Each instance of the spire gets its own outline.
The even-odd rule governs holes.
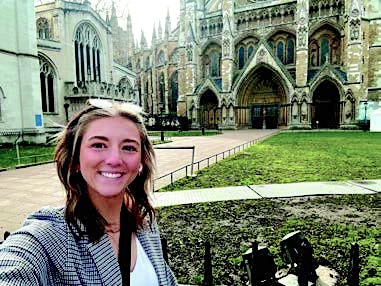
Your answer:
[[[129,53],[133,53],[132,52],[134,49],[134,45],[135,45],[133,32],[132,27],[132,23],[130,14],[128,12],[127,21],[126,31],[127,33],[127,46]]]
[[[158,34],[158,39],[161,40],[162,38],[162,32],[161,21],[159,21]]]
[[[143,30],[141,32],[141,38],[140,45],[141,49],[143,49],[147,48],[147,43]]]
[[[110,25],[110,22],[109,13],[110,12],[106,11],[106,21],[107,25],[111,26]]]
[[[167,8],[167,13],[165,25],[165,34],[164,36],[166,40],[169,38],[169,35],[171,31],[171,22],[169,12],[169,8]]]
[[[118,20],[116,15],[116,11],[114,1],[112,1],[111,15],[110,22],[111,26],[114,28],[118,26]]]
[[[151,45],[154,45],[156,42],[156,28],[154,23],[153,27],[152,38]]]

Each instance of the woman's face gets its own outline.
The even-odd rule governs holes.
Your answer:
[[[141,141],[139,131],[135,123],[128,119],[119,117],[109,117],[93,120],[87,127],[86,131],[84,132],[80,148],[80,156],[79,161],[81,173],[87,184],[89,196],[93,201],[105,198],[109,198],[122,197],[127,186],[134,180],[138,173],[141,160]]]

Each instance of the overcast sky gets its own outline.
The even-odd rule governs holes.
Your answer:
[[[160,20],[163,33],[165,29],[165,20],[168,9],[171,19],[171,29],[175,28],[178,20],[180,0],[114,0],[115,7],[117,12],[118,20],[119,25],[124,29],[126,29],[126,19],[128,14],[130,12],[135,42],[137,39],[140,45],[141,30],[143,30],[148,43],[148,45],[151,41],[153,28],[154,23],[157,31]],[[103,8],[111,7],[112,0],[91,0],[93,7],[97,2],[99,7],[101,7],[101,3]]]

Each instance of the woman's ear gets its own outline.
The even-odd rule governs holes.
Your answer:
[[[139,175],[143,170],[143,165],[144,164],[140,163],[139,170]]]

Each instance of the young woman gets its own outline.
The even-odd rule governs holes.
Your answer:
[[[155,222],[154,211],[149,199],[150,187],[153,179],[155,162],[154,152],[138,108],[131,105],[125,106],[105,101],[90,100],[90,105],[74,117],[59,136],[55,156],[58,175],[67,193],[66,206],[60,209],[44,208],[29,216],[21,229],[10,235],[0,247],[0,285],[119,285],[146,286],[177,285],[176,279],[163,258],[159,233]]]

